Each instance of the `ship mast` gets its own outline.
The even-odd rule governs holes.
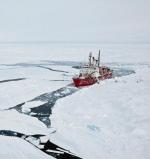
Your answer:
[[[90,52],[89,55],[89,65],[90,67],[92,63],[91,59],[92,61],[92,52]]]
[[[98,67],[100,67],[100,51],[99,49],[98,58]]]

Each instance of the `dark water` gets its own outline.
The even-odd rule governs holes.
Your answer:
[[[48,140],[44,142],[43,143],[41,138],[45,136],[44,135],[38,134],[31,135],[27,135],[22,133],[17,132],[8,130],[0,130],[0,135],[13,137],[17,137],[22,139],[26,141],[27,142],[28,142],[40,150],[49,155],[55,157],[53,158],[62,159],[82,159],[69,151],[55,144],[49,140]],[[36,144],[35,146],[34,142],[35,140],[38,141],[38,145]]]
[[[70,95],[74,93],[78,90],[78,88],[71,86],[68,86],[61,88],[55,91],[48,93],[40,94],[42,95],[38,96],[35,98],[27,102],[40,101],[45,102],[45,103],[36,107],[29,109],[32,111],[28,112],[24,112],[23,109],[23,107],[26,102],[20,104],[11,108],[8,109],[14,109],[18,111],[20,113],[21,113],[35,117],[42,122],[48,127],[52,126],[51,125],[51,123],[49,117],[50,116],[52,112],[52,108],[55,104],[58,99],[63,98]]]
[[[11,82],[16,81],[25,80],[27,78],[15,78],[17,79],[13,79],[1,80],[0,83]]]

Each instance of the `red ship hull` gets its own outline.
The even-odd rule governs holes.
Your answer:
[[[104,79],[112,78],[112,73],[111,73],[109,74],[108,74],[101,76],[97,78],[93,77],[85,78],[84,79],[79,77],[75,78],[73,78],[74,85],[77,87],[85,86],[92,85],[101,80],[106,80]]]
[[[83,79],[79,78],[73,78],[74,84],[76,87],[85,86],[91,85],[96,83],[97,81],[97,79],[95,78],[87,78]]]

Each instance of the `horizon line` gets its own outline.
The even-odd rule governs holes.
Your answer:
[[[27,43],[25,44],[40,43],[44,43],[59,44],[150,44],[150,42],[148,41],[94,41],[78,40],[35,40],[29,41],[31,40],[27,41],[28,40],[24,41],[0,41],[0,44],[21,44],[25,43],[23,44]]]

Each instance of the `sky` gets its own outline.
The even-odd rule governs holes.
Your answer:
[[[0,0],[0,42],[12,42],[35,41],[57,41],[61,42],[65,41],[78,42],[150,42],[150,0]]]

